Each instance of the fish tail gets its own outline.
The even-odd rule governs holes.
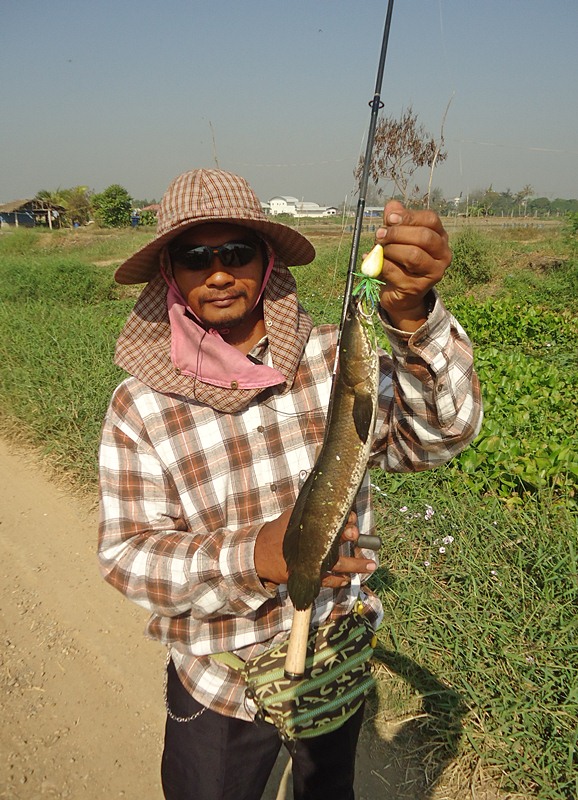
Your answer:
[[[288,580],[288,594],[296,610],[304,610],[312,605],[320,590],[320,581],[319,577],[312,577],[296,570],[290,573]]]

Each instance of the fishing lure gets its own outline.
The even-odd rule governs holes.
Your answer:
[[[370,252],[364,259],[361,266],[361,272],[356,272],[352,273],[360,280],[353,290],[352,294],[358,298],[363,308],[363,313],[370,317],[376,308],[379,302],[381,290],[383,286],[383,282],[379,277],[382,272],[384,257],[383,248],[380,244],[376,244]]]

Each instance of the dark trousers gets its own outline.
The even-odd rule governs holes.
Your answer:
[[[162,784],[166,800],[260,800],[280,749],[281,741],[274,726],[261,721],[249,722],[223,716],[207,709],[190,722],[178,722],[167,716],[162,764]],[[353,786],[356,748],[363,717],[363,707],[337,731],[319,737],[286,744],[292,759],[294,800],[354,800]],[[167,701],[173,714],[180,717],[191,716],[204,708],[190,696],[179,679],[171,661],[168,670]]]

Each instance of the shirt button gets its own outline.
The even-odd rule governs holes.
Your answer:
[[[234,390],[237,389],[238,389],[238,382],[236,381],[232,381],[230,385],[230,388]]]
[[[264,426],[260,425],[257,428],[257,432],[262,433],[260,434],[264,433]]]
[[[270,488],[272,492],[276,492],[278,488],[276,484],[271,484]]]

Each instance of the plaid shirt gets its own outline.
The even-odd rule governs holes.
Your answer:
[[[241,677],[224,664],[210,659],[210,653],[233,651],[245,659],[286,638],[294,611],[284,586],[264,586],[255,570],[253,552],[261,526],[292,506],[322,442],[336,345],[336,326],[314,327],[308,339],[290,391],[265,390],[236,413],[224,413],[190,398],[153,389],[142,380],[131,376],[116,389],[104,422],[100,453],[101,512],[99,558],[104,578],[133,601],[151,611],[147,634],[167,644],[182,682],[198,701],[218,712],[251,720],[256,709],[245,697]],[[438,299],[428,321],[411,337],[384,325],[392,344],[393,356],[380,352],[381,378],[372,464],[389,471],[419,471],[447,462],[470,442],[479,430],[482,414],[478,383],[473,370],[471,346],[463,330]],[[360,596],[374,625],[383,616],[380,601],[354,575],[350,586],[337,590],[322,588],[313,608],[313,624],[347,613]],[[367,474],[355,503],[360,533],[373,533],[369,478]],[[266,338],[250,354],[270,365],[270,349]]]

